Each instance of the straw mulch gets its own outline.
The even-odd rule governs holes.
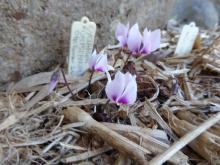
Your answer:
[[[95,73],[92,80],[92,85],[88,89],[88,81],[91,73],[89,71],[77,80],[65,75],[72,92],[72,95],[62,79],[52,93],[48,95],[48,87],[53,71],[40,73],[24,78],[18,82],[9,84],[7,90],[0,93],[0,156],[1,164],[92,164],[116,164],[120,165],[139,164],[160,164],[166,161],[170,164],[220,164],[220,122],[216,124],[220,118],[220,40],[218,31],[213,32],[203,31],[199,34],[201,38],[197,40],[192,53],[180,57],[173,54],[178,40],[179,32],[163,31],[162,49],[144,58],[138,58],[131,57],[125,64],[129,51],[111,47],[104,48],[112,65],[117,59],[115,66],[116,70],[129,71],[137,75],[138,89],[138,97],[136,103],[128,108],[124,106],[119,106],[108,101],[105,94],[106,75],[102,73]],[[114,76],[114,72],[110,73]]]

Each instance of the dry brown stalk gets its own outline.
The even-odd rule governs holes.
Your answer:
[[[186,98],[189,100],[193,100],[194,96],[193,98],[193,94],[191,86],[188,82],[189,79],[188,78],[187,74],[185,73],[183,77],[183,87],[185,91],[184,93],[186,94]]]
[[[217,67],[211,64],[206,64],[205,63],[204,68],[207,68],[218,73],[220,73],[220,67]]]
[[[29,117],[34,114],[38,114],[46,110],[53,105],[52,102],[48,102],[46,103],[32,111],[28,112],[24,111],[26,112],[15,113],[7,117],[0,125],[0,131],[4,130],[5,129],[6,129],[12,125],[16,123],[22,119]]]
[[[16,83],[12,88],[11,91],[24,92],[34,86],[40,85],[44,84],[49,83],[50,79],[51,76],[53,72],[44,72],[36,74],[35,74],[25,78]]]
[[[155,107],[151,104],[151,102],[146,99],[145,103],[146,101],[145,107],[150,113],[151,117],[157,121],[158,123],[165,131],[173,140],[177,140],[178,138],[176,136],[167,124],[160,115],[157,111]]]
[[[168,110],[168,107],[164,107],[163,111],[162,111],[164,115],[167,119],[168,120],[171,127],[180,137],[184,136],[182,140],[177,142],[171,149],[161,156],[160,157],[161,160],[159,161],[159,158],[155,158],[152,163],[157,162],[158,164],[158,161],[161,163],[167,160],[169,154],[169,156],[170,156],[177,151],[178,151],[183,147],[189,143],[189,146],[196,152],[207,160],[211,162],[213,163],[211,164],[218,164],[220,161],[220,146],[219,141],[220,143],[220,138],[217,136],[208,132],[205,132],[208,128],[212,126],[220,120],[220,113],[219,113],[208,120],[198,127],[195,126],[189,123],[184,120],[179,120],[173,113]],[[162,159],[162,156],[166,156],[167,157]]]
[[[102,104],[106,104],[107,99],[83,99],[85,100],[76,101],[68,100],[58,105],[64,107],[72,106],[76,106],[85,105],[83,106],[88,105],[95,105]]]
[[[163,152],[170,147],[168,145],[164,143],[160,142],[157,140],[149,136],[146,137],[148,138],[144,138],[142,135],[141,137],[135,134],[136,133],[123,132],[122,134],[137,143],[138,143],[145,148],[147,148],[151,151],[153,155],[155,155],[159,154]],[[180,151],[179,151],[168,160],[168,162],[178,165],[188,165],[188,157]],[[142,140],[140,144],[140,139]]]
[[[64,158],[61,160],[63,163],[68,163],[75,162],[87,159],[95,156],[101,154],[110,150],[112,150],[112,148],[107,146],[105,146],[100,148],[99,148],[93,151],[89,151],[76,155]]]
[[[149,163],[151,164],[149,165],[156,165],[164,163],[166,161],[182,148],[193,140],[208,129],[210,127],[220,120],[220,113],[217,114],[217,115],[211,118],[198,127],[193,129],[193,130],[185,135],[178,141],[173,144],[168,150],[152,159]]]
[[[145,59],[143,66],[145,69],[149,69],[152,73],[155,73],[153,74],[159,78],[163,78],[162,79],[167,81],[168,79],[169,81],[168,76],[169,75],[167,75],[159,68],[154,64],[146,60]]]
[[[43,99],[47,96],[49,95],[48,89],[49,85],[44,85],[40,91],[28,102],[25,104],[23,109],[29,110],[30,109],[37,103]]]
[[[10,90],[10,92],[14,91],[19,92],[26,92],[30,91],[31,88],[35,86],[40,86],[38,85],[46,84],[50,82],[51,74],[52,76],[53,72],[40,72],[42,73],[35,74],[27,77],[21,80],[14,85]],[[67,81],[77,81],[71,77],[72,76],[66,75]],[[62,78],[62,76],[60,81],[63,82]]]
[[[178,111],[177,113],[177,117],[190,123],[197,126],[203,123],[204,121],[205,123],[205,120],[198,116],[197,116],[193,113],[189,111]],[[216,123],[218,124],[215,125],[209,129],[207,130],[210,132],[218,136],[220,136],[220,124]]]
[[[152,153],[151,152],[122,136],[114,131],[113,131],[102,124],[96,121],[87,113],[81,109],[77,107],[70,107],[65,110],[64,111],[64,117],[72,122],[85,122],[85,125],[82,126],[82,128],[89,131],[90,133],[95,134],[99,136],[106,142],[111,146],[122,153],[122,154],[127,155],[132,159],[136,161],[140,164],[147,164],[147,159],[146,161],[145,154],[146,154]]]
[[[215,65],[219,67],[220,67],[220,60],[209,55],[205,55],[204,54],[203,59],[206,63],[211,63],[209,64]]]

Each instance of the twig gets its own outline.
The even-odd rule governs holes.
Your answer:
[[[79,161],[87,159],[95,156],[101,154],[110,150],[112,150],[112,148],[110,147],[105,146],[103,147],[93,151],[88,151],[81,154],[76,155],[68,157],[61,160],[63,163],[67,163]]]
[[[60,137],[54,140],[48,145],[43,149],[42,154],[44,154],[50,150],[53,146],[59,143],[62,138],[63,140],[63,137]]]
[[[220,120],[220,111],[218,114],[209,119],[198,127],[192,131],[185,135],[178,141],[171,146],[167,151],[162,154],[159,155],[154,158],[149,162],[150,164],[151,165],[159,165],[163,163],[169,159],[177,152],[193,140],[208,129],[215,124]]]

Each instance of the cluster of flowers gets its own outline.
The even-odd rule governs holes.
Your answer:
[[[108,98],[113,102],[120,104],[126,104],[130,105],[135,103],[137,96],[137,87],[136,76],[128,72],[124,74],[123,72],[117,71],[114,77],[113,81],[108,71],[115,69],[109,65],[108,66],[107,55],[102,52],[97,53],[95,49],[89,60],[89,68],[94,72],[96,71],[101,72],[105,72],[107,75],[108,81],[106,85],[105,91]],[[158,29],[152,32],[145,28],[143,35],[140,33],[138,24],[133,25],[129,30],[129,24],[125,25],[119,23],[116,30],[115,36],[119,43],[121,47],[126,47],[130,50],[132,55],[145,55],[149,54],[159,48],[160,44],[160,39],[161,37],[160,30]],[[56,86],[58,82],[60,75],[60,71],[58,68],[53,74],[51,78],[51,82],[49,86],[49,92],[51,92]]]
[[[108,79],[105,90],[107,96],[112,102],[116,102],[118,104],[126,104],[131,105],[136,101],[137,93],[137,87],[136,76],[132,75],[128,72],[125,74],[119,71],[116,72],[114,80],[112,80],[110,74],[107,72],[110,70],[114,70],[113,66],[108,65],[107,59],[107,55],[103,53],[97,53],[95,50],[89,60],[89,66],[92,71],[97,71],[106,72]],[[118,41],[121,47],[127,47],[131,51],[132,55],[149,54],[159,48],[161,35],[160,30],[158,29],[152,32],[145,28],[142,36],[139,30],[138,24],[133,25],[129,30],[129,24],[125,25],[119,23],[116,30],[115,36]]]
[[[144,29],[143,36],[140,32],[139,27],[137,23],[135,24],[129,29],[129,24],[126,25],[119,23],[116,30],[115,36],[116,38],[119,42],[120,46],[124,47],[128,47],[128,48],[132,53],[134,55],[146,54],[145,55],[149,54],[154,51],[160,47],[161,33],[159,29],[157,29],[151,32],[146,28]]]

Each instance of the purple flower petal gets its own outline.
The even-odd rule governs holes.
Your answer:
[[[93,68],[97,71],[101,71],[103,72],[107,71],[107,55],[105,54],[101,54],[97,55],[98,57],[96,61],[95,67]]]
[[[161,37],[161,33],[160,29],[156,29],[158,30],[153,30],[155,31],[151,32],[151,38],[150,36],[151,44],[151,52],[156,50],[156,49],[160,48]]]
[[[118,36],[117,39],[119,41],[119,45],[122,47],[125,47],[127,44],[127,37],[122,36]]]
[[[150,53],[151,43],[151,32],[147,30],[149,29],[145,28],[143,38],[143,46],[141,50],[141,53],[144,53],[149,54]]]
[[[132,104],[136,101],[137,95],[137,84],[135,79],[137,79],[129,73],[127,73],[125,74],[125,78],[126,88],[124,90],[123,94],[121,96],[118,100],[118,102],[125,104]]]
[[[60,78],[60,70],[59,69],[54,72],[53,73],[51,76],[50,83],[48,88],[48,92],[51,93],[53,91],[57,84]]]
[[[122,97],[120,98],[119,98],[117,102],[123,104],[128,104],[129,102],[127,97]]]
[[[94,50],[89,60],[89,67],[92,71],[93,70],[97,59],[97,54],[96,50]]]
[[[150,53],[154,51],[159,48],[160,44],[161,34],[160,35],[160,30],[158,29],[152,32],[147,30],[147,27],[144,31],[143,43],[143,47],[141,51],[143,53],[149,54]]]
[[[108,81],[106,87],[105,92],[106,90],[107,97],[112,101],[116,102],[123,92],[124,91],[125,83],[125,78],[123,74],[123,72],[122,74],[119,70],[115,75],[115,79],[112,81]]]
[[[118,23],[115,34],[116,39],[118,36],[123,36],[124,35],[124,31],[126,28],[126,26],[124,24],[120,23]]]
[[[142,42],[142,36],[139,30],[139,27],[137,23],[136,24],[132,26],[129,32],[128,37],[127,44],[129,49],[133,54],[137,54],[139,52]]]
[[[97,71],[106,72],[106,71],[114,69],[114,68],[109,65],[108,64],[107,59],[107,55],[102,53],[96,54],[98,53],[94,50],[93,54],[92,55],[89,60],[89,68],[94,71]]]
[[[106,86],[106,93],[108,98],[112,101],[117,103],[126,104],[132,104],[136,101],[137,93],[137,87],[136,78],[129,73],[124,74],[120,72],[117,72],[113,81],[109,80]]]
[[[127,40],[129,28],[129,23],[126,25],[125,25],[121,23],[120,22],[117,26],[115,34],[116,39],[118,40],[120,45],[122,46],[126,46],[127,44]]]

